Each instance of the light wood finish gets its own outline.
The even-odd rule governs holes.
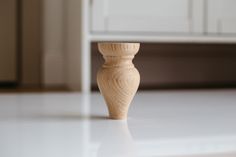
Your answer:
[[[99,43],[98,46],[99,50],[102,54],[105,60],[105,62],[101,68],[98,72],[97,77],[97,81],[100,91],[104,97],[109,111],[110,118],[115,119],[126,119],[127,117],[129,107],[132,100],[138,88],[140,81],[140,76],[138,70],[134,66],[132,62],[134,55],[138,52],[140,45],[139,43]]]

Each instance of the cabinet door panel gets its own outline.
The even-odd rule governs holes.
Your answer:
[[[1,0],[0,3],[0,82],[15,82],[16,80],[16,1],[14,0]]]
[[[236,1],[234,0],[208,0],[208,31],[209,33],[228,34],[235,34],[236,32]]]
[[[145,0],[94,0],[92,8],[92,30],[97,32],[101,31],[106,32],[152,32],[184,33],[197,32],[202,32],[202,28],[196,28],[198,27],[202,27],[201,14],[202,16],[201,10],[195,11],[193,6],[198,6],[202,5],[202,0]],[[199,15],[194,14],[199,12]]]

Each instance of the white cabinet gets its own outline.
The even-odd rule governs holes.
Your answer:
[[[203,12],[202,10],[203,0],[93,0],[91,6],[92,4],[92,31],[95,32],[144,32],[173,33],[199,33],[203,32]]]
[[[77,33],[81,42],[81,48],[79,48],[81,55],[81,64],[75,59],[75,62],[69,61],[69,63],[75,63],[72,67],[79,67],[82,65],[81,71],[81,82],[74,81],[68,83],[71,88],[82,86],[82,91],[86,92],[90,91],[91,71],[91,42],[118,41],[133,42],[176,43],[236,43],[236,25],[235,21],[236,15],[236,0],[81,0],[80,8],[76,5],[67,9],[73,14],[73,21],[81,25],[81,29],[77,26],[81,31],[81,34]],[[77,76],[72,69],[68,80],[74,80]],[[78,32],[78,29],[71,29],[67,32]],[[75,14],[79,10],[81,11],[81,15]],[[231,34],[229,35],[220,35],[217,33],[226,34]],[[74,0],[69,0],[72,2],[78,2]],[[78,58],[74,56],[67,58]],[[77,44],[75,47],[79,47]]]
[[[91,5],[91,28],[92,32],[114,33],[118,33],[122,34],[122,32],[136,33],[140,32],[147,33],[158,33],[171,34],[175,33],[190,34],[234,34],[236,33],[236,0],[92,0]]]
[[[207,28],[209,33],[227,34],[231,34],[236,33],[236,0],[208,0],[208,28]]]

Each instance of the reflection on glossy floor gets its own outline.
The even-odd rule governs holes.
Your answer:
[[[149,157],[236,157],[236,90],[227,90],[211,91],[175,91],[141,92],[136,95],[131,107],[128,121],[116,121],[107,119],[107,111],[103,99],[99,93],[94,93],[91,95],[82,95],[78,93],[38,94],[0,94],[0,156],[3,157],[109,157],[130,157],[134,156]]]

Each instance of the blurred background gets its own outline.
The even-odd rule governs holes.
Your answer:
[[[236,157],[236,90],[227,88],[236,88],[236,0],[0,0],[0,157],[122,157],[152,157],[156,156],[187,157]],[[115,121],[108,119],[108,112],[101,94],[97,92],[90,94],[90,91],[98,91],[96,80],[96,73],[104,61],[97,47],[97,42],[141,42],[140,50],[133,61],[141,76],[140,89],[132,103],[127,120]],[[109,108],[119,117],[119,113],[124,114],[127,107],[123,106],[133,94],[119,89],[115,92],[111,93],[111,97],[107,98],[111,103]]]
[[[0,0],[0,85],[1,91],[61,91],[81,91],[98,90],[96,83],[96,72],[103,62],[102,56],[98,53],[97,42],[102,41],[138,41],[142,43],[141,48],[134,60],[136,66],[140,72],[141,76],[141,81],[140,90],[170,89],[201,88],[236,88],[236,12],[235,8],[236,4],[236,0],[90,0],[86,1],[76,0]]]

